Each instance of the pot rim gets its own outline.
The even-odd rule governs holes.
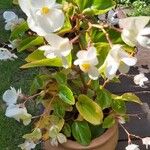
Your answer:
[[[91,141],[90,145],[86,146],[81,145],[77,142],[72,140],[67,140],[67,142],[62,144],[60,144],[64,147],[66,147],[72,149],[77,149],[75,148],[82,149],[92,149],[100,145],[103,145],[104,144],[115,135],[116,132],[118,132],[118,125],[117,122],[114,126],[108,129],[100,136],[96,138]]]

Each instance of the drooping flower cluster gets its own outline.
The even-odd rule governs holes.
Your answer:
[[[0,60],[13,60],[17,58],[18,58],[15,54],[10,52],[8,49],[4,48],[0,48]]]
[[[135,76],[134,77],[134,82],[135,84],[140,86],[141,87],[142,87],[144,86],[144,82],[148,81],[148,78],[146,77],[145,76],[143,73],[141,73]]]
[[[138,43],[142,46],[149,49],[150,47],[150,40],[149,36],[150,32],[150,28],[148,24],[150,20],[150,17],[145,17],[141,16],[143,17],[132,17],[121,19],[119,20],[119,24],[121,28],[123,28],[122,34],[122,38],[124,42],[130,46],[134,47]]]
[[[55,126],[52,126],[49,130],[49,135],[51,139],[51,145],[54,146],[58,146],[58,143],[63,144],[61,143],[66,143],[67,141],[67,139],[65,135],[61,133],[59,133],[59,131],[58,127],[54,125]]]
[[[28,113],[27,114],[27,110],[25,106],[21,104],[17,104],[17,101],[22,94],[20,88],[17,92],[15,88],[11,87],[8,91],[7,89],[3,95],[3,101],[7,103],[5,104],[9,107],[7,107],[5,115],[8,117],[13,118],[18,121],[18,122],[23,121],[24,126],[25,125],[28,125],[31,121],[32,116]]]
[[[130,66],[134,66],[136,64],[137,60],[136,58],[130,55],[126,52],[123,49],[122,45],[118,45],[118,43],[116,46],[115,44],[109,52],[105,61],[103,65],[100,69],[100,71],[103,70],[103,66],[104,68],[104,72],[107,78],[110,79],[114,78],[116,74],[117,70],[118,70],[122,73],[127,73],[129,71],[130,67]]]
[[[6,23],[5,26],[5,30],[13,30],[17,25],[21,24],[24,20],[23,18],[18,18],[18,17],[14,12],[10,11],[5,11],[3,14],[3,18],[4,18]]]
[[[144,146],[145,144],[146,148],[147,150],[150,145],[150,137],[146,137],[141,139]],[[140,150],[139,145],[133,144],[129,144],[126,148],[126,150]]]

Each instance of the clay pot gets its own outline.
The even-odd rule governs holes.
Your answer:
[[[116,123],[112,128],[108,129],[104,134],[97,138],[93,140],[89,146],[83,146],[78,143],[74,141],[68,140],[67,143],[65,143],[56,147],[51,146],[50,141],[46,141],[43,146],[44,148],[44,150],[115,150],[117,144],[118,138],[118,126]]]

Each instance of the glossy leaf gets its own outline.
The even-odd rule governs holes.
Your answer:
[[[24,35],[24,34],[29,28],[27,24],[27,22],[24,22],[22,23],[15,28],[12,32],[10,38],[12,40],[19,38]]]
[[[62,61],[62,59],[57,57],[57,58],[50,59],[45,57],[43,53],[44,52],[42,52],[38,50],[29,55],[26,59],[27,62],[30,62],[26,64],[21,67],[22,68],[29,68],[33,67],[48,66],[61,67],[63,66]],[[72,57],[71,52],[66,58],[69,65],[70,67],[72,64]]]
[[[69,124],[67,123],[65,123],[63,128],[62,131],[65,135],[67,137],[71,137],[71,128]]]
[[[82,117],[86,120],[92,124],[97,125],[102,123],[103,117],[103,113],[101,107],[95,102],[91,99],[85,95],[84,96],[83,94],[78,97],[78,102],[76,103],[76,107]]]
[[[29,48],[31,48],[35,46],[37,46],[43,44],[44,40],[43,37],[37,36],[39,37],[36,36],[34,37],[27,37],[26,39],[22,40],[17,49],[18,49],[19,53],[20,52]]]
[[[63,72],[59,72],[55,74],[54,77],[56,80],[58,84],[66,84],[67,82],[67,78],[66,74],[62,73]]]
[[[115,119],[113,115],[110,115],[108,116],[104,119],[103,125],[102,123],[103,128],[111,128],[115,123]]]
[[[35,51],[28,55],[29,56],[25,59],[28,63],[29,62],[37,61],[42,59],[46,59],[45,55],[44,57],[44,52],[39,50],[37,50]]]
[[[83,145],[85,145],[85,146],[90,144],[91,140],[91,132],[87,122],[83,121],[82,122],[78,121],[77,121],[73,123],[72,126],[72,132],[73,136],[76,140],[78,142]]]
[[[61,67],[62,65],[62,60],[59,58],[49,59],[45,58],[47,59],[43,59],[31,62],[26,64],[20,67],[23,68],[30,68],[35,67],[48,66]]]
[[[96,93],[97,93],[96,102],[100,105],[102,109],[109,108],[111,106],[112,102],[111,94],[106,90],[104,89],[98,89]]]
[[[68,87],[64,85],[60,85],[59,88],[59,95],[60,99],[61,99],[68,104],[73,105],[75,104],[75,100],[72,92],[70,89],[69,87],[68,89]]]
[[[125,114],[126,113],[126,109],[125,102],[119,99],[117,100],[113,100],[112,107],[114,110],[115,111],[120,114]]]
[[[138,96],[137,96],[133,93],[124,93],[124,94],[120,96],[116,95],[112,95],[112,98],[115,99],[119,99],[125,101],[134,102],[139,104],[143,104],[142,103]]]

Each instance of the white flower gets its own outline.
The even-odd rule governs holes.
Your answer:
[[[60,9],[61,7],[61,5],[57,3],[56,4],[56,0],[20,0],[18,1],[21,8],[27,16],[28,17],[27,21],[30,29],[37,33],[39,35],[43,36],[49,34],[49,33],[58,31],[63,26],[64,22],[64,14],[62,10]]]
[[[148,149],[148,147],[150,144],[150,137],[146,137],[142,139],[143,144],[146,145],[146,149]]]
[[[146,77],[145,76],[143,73],[141,73],[135,76],[134,77],[134,82],[135,84],[140,86],[140,87],[144,86],[144,82],[148,81],[148,78]]]
[[[49,131],[49,136],[51,137],[51,141],[50,141],[52,146],[58,146],[58,143],[62,144],[68,141],[67,140],[67,139],[65,135],[61,133],[59,133],[59,129],[58,126],[55,125],[51,127]]]
[[[22,120],[24,125],[28,125],[31,121],[32,116],[31,115],[27,113],[27,109],[25,107],[21,108],[23,107],[20,107],[20,105],[12,105],[7,107],[5,115],[8,117],[13,118],[19,122]]]
[[[24,19],[22,18],[18,18],[18,17],[14,12],[10,11],[5,11],[3,14],[3,18],[4,18],[6,23],[5,28],[5,30],[12,30],[18,25],[24,21]]]
[[[138,145],[134,144],[131,144],[127,146],[126,149],[127,150],[140,150]]]
[[[30,150],[35,148],[36,146],[36,144],[32,141],[26,141],[22,144],[18,145],[18,147],[19,147],[23,150]]]
[[[13,60],[17,58],[18,58],[15,54],[11,53],[8,49],[4,48],[1,47],[0,50],[0,60]]]
[[[67,139],[65,135],[61,133],[58,133],[57,136],[51,139],[51,145],[54,146],[58,146],[58,143],[62,144],[67,142]]]
[[[150,49],[150,27],[146,27],[140,31],[137,36],[137,40],[141,46],[145,47],[149,49]]]
[[[14,105],[17,103],[17,100],[21,94],[21,89],[16,90],[15,88],[11,87],[9,88],[11,89],[6,90],[3,95],[3,101],[6,102],[7,106]]]
[[[88,73],[89,77],[94,80],[98,79],[99,74],[98,70],[95,66],[98,64],[98,60],[96,54],[97,56],[96,52],[96,48],[94,47],[90,47],[86,50],[82,50],[77,53],[77,57],[78,59],[74,61],[74,65],[79,65],[80,68],[83,72]]]
[[[48,41],[49,45],[45,45],[38,48],[39,50],[43,50],[44,51],[44,55],[48,58],[52,58],[50,59],[58,57],[62,58],[64,67],[68,68],[67,67],[68,65],[65,59],[65,57],[69,55],[72,49],[73,48],[71,43],[70,43],[68,38],[63,38],[55,34],[48,34],[50,35],[46,35],[45,38]]]
[[[142,46],[148,48],[150,48],[150,38],[148,37],[150,34],[150,27],[146,27],[146,26],[150,20],[150,17],[146,17],[142,16],[143,17],[130,17],[122,19],[119,20],[119,24],[121,28],[123,28],[122,34],[121,35],[124,42],[130,46],[134,47],[134,45],[135,47],[137,42]]]
[[[109,52],[104,63],[99,70],[101,73],[101,69],[105,68],[104,69],[104,72],[107,78],[110,79],[114,78],[116,74],[117,70],[118,70],[122,73],[127,73],[129,71],[130,67],[130,66],[134,66],[136,64],[137,60],[136,58],[130,55],[126,52],[123,50],[122,45],[117,44],[112,47],[112,48]]]

